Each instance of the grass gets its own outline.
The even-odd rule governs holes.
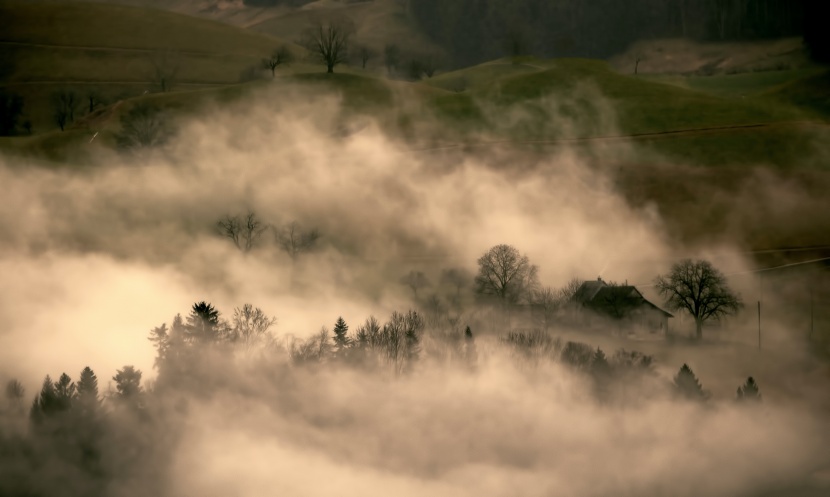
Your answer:
[[[58,91],[73,90],[82,97],[93,89],[108,103],[158,90],[156,66],[164,67],[173,76],[173,89],[180,90],[235,84],[257,75],[262,58],[285,42],[280,39],[214,22],[159,10],[99,3],[65,2],[58,3],[0,0],[0,72],[0,89],[16,93],[24,98],[25,119],[31,120],[36,133],[54,129],[51,95]],[[310,70],[301,63],[295,70]]]
[[[160,10],[101,3],[65,2],[40,2],[34,3],[17,0],[3,0],[0,4],[0,41],[69,46],[85,46],[129,49],[164,50],[186,52],[255,55],[269,52],[274,49],[275,38],[226,25],[221,23]]]

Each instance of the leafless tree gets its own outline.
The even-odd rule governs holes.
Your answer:
[[[74,115],[80,103],[80,99],[76,93],[71,89],[57,92],[52,95],[52,102],[54,111],[53,116],[55,122],[60,128],[62,132],[65,129],[66,125],[74,121]]]
[[[175,82],[180,68],[180,62],[177,54],[169,50],[166,50],[155,53],[150,59],[153,69],[151,74],[154,82],[159,86],[161,92],[166,92],[170,90]]]
[[[452,300],[456,305],[460,303],[462,289],[468,285],[472,281],[472,277],[466,270],[459,268],[451,268],[443,270],[441,278],[441,282],[451,286],[455,291]]]
[[[417,293],[419,289],[431,286],[431,284],[424,274],[424,272],[412,270],[401,278],[400,283],[409,287],[413,291],[413,295],[416,300],[418,296]]]
[[[278,229],[274,227],[274,232],[276,240],[279,246],[294,260],[302,253],[310,251],[314,249],[321,236],[318,229],[304,230],[300,224],[294,221]]]
[[[559,295],[563,302],[567,302],[573,299],[576,294],[584,282],[578,278],[572,278],[564,286],[559,289]]]
[[[169,138],[172,133],[165,114],[161,109],[152,105],[142,102],[133,107],[120,117],[121,131],[115,136],[120,147],[127,149],[134,149],[151,148],[164,144]]]
[[[230,239],[236,247],[244,252],[248,252],[254,248],[258,242],[261,236],[267,229],[268,225],[259,220],[254,212],[250,211],[242,218],[228,215],[218,221],[216,227],[220,234]]]
[[[232,335],[235,341],[239,343],[247,350],[266,343],[269,341],[269,328],[278,322],[276,318],[267,316],[260,308],[255,308],[250,304],[244,304],[242,308],[235,308],[232,320]]]
[[[697,340],[702,338],[702,328],[705,321],[735,313],[743,306],[741,299],[727,285],[725,276],[708,261],[685,259],[673,265],[668,274],[658,276],[655,280],[655,285],[658,291],[666,300],[667,307],[674,310],[684,310],[690,313],[695,320]]]
[[[23,399],[25,396],[25,388],[19,380],[15,379],[11,379],[6,383],[5,394],[6,398],[17,410],[22,410],[23,404]]]
[[[278,66],[289,64],[293,59],[293,55],[287,45],[282,45],[272,53],[269,58],[263,58],[262,60],[263,68],[270,69],[273,79],[275,76],[275,71]]]
[[[477,292],[482,295],[494,296],[503,303],[515,303],[529,296],[538,286],[537,266],[531,264],[527,256],[522,254],[514,247],[504,244],[493,247],[478,260],[479,270],[475,278]]]
[[[554,321],[557,313],[564,303],[562,292],[555,290],[550,287],[545,287],[540,289],[533,291],[531,295],[531,303],[534,307],[533,317],[541,326],[546,332],[550,328]]]
[[[400,51],[399,47],[395,44],[387,44],[384,48],[384,64],[387,69],[387,71],[390,76],[395,72],[396,72],[400,63]]]
[[[326,65],[328,73],[333,73],[336,65],[347,62],[348,56],[349,41],[355,29],[351,21],[344,19],[318,23],[307,29],[303,37],[303,44],[313,56]]]
[[[88,114],[94,112],[95,108],[103,103],[103,99],[99,90],[93,87],[87,90],[85,95],[88,106]]]
[[[357,47],[357,54],[360,60],[362,69],[365,69],[368,61],[376,56],[377,52],[371,48],[365,45],[360,45],[362,46]]]

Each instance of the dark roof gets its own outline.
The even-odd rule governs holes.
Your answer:
[[[633,285],[610,285],[601,280],[601,279],[584,282],[573,296],[572,301],[598,312],[617,318],[621,318],[635,310],[645,306],[658,311],[668,317],[673,317],[673,315],[660,308],[646,299]]]

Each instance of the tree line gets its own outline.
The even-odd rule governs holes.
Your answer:
[[[448,333],[428,323],[419,311],[393,312],[385,323],[371,316],[352,329],[342,317],[310,338],[280,338],[272,330],[278,320],[249,303],[235,309],[228,320],[210,302],[195,302],[186,316],[176,315],[169,326],[165,323],[150,330],[148,338],[155,349],[155,380],[147,385],[142,371],[129,364],[117,370],[103,392],[93,368],[84,367],[75,381],[67,373],[46,377],[26,408],[27,390],[14,378],[6,383],[5,400],[0,409],[0,495],[38,495],[54,493],[56,488],[73,495],[106,495],[113,481],[149,481],[151,486],[164,483],[159,475],[168,465],[170,456],[187,417],[189,399],[209,398],[220,391],[257,393],[253,375],[260,370],[273,383],[289,382],[303,371],[348,369],[362,375],[410,375],[418,369],[444,363],[470,375],[490,362],[482,360],[472,328],[454,325]],[[601,348],[574,341],[565,342],[541,330],[508,330],[487,343],[486,354],[492,354],[494,346],[506,351],[520,367],[533,369],[544,362],[556,363],[573,372],[599,404],[620,405],[645,401],[652,397],[638,393],[651,385],[681,401],[706,402],[712,397],[686,363],[669,382],[657,378],[652,356],[621,348],[609,357]],[[738,387],[735,401],[751,405],[762,399],[757,382],[751,377]],[[9,420],[25,421],[25,429],[14,429]],[[290,402],[290,390],[284,400]]]
[[[805,35],[805,11],[812,12],[811,2],[784,0],[636,0],[624,2],[604,0],[411,0],[406,3],[409,14],[425,33],[451,53],[455,66],[465,66],[508,55],[532,54],[545,57],[573,56],[603,58],[613,55],[634,41],[652,38],[683,37],[706,41],[743,40]]]

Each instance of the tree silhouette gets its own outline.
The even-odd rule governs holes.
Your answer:
[[[252,250],[257,244],[263,233],[268,229],[268,225],[259,220],[254,212],[250,211],[243,218],[227,215],[216,223],[217,230],[221,235],[230,239],[236,247],[246,253]]]
[[[93,408],[97,407],[98,401],[98,380],[93,370],[87,366],[82,371],[76,389],[76,397],[80,405],[81,405],[85,408]]]
[[[267,341],[270,335],[269,328],[277,322],[276,318],[267,316],[260,308],[255,308],[250,304],[244,304],[242,308],[235,308],[232,323],[231,334],[234,340],[239,342],[247,350],[248,350]]]
[[[326,65],[328,73],[334,73],[334,67],[348,61],[348,51],[350,39],[355,30],[353,24],[347,19],[329,21],[325,23],[318,23],[307,29],[303,38],[303,43],[312,55]]]
[[[424,272],[412,270],[400,279],[401,284],[409,287],[413,291],[413,295],[416,300],[418,296],[417,293],[419,289],[431,286],[431,284],[424,274]]]
[[[473,334],[470,327],[466,326],[464,333],[464,357],[466,362],[468,366],[472,367],[476,364],[477,360],[477,352],[474,335]]]
[[[11,379],[6,383],[5,393],[6,399],[11,403],[20,406],[25,395],[25,388],[19,380],[15,379]]]
[[[531,264],[527,256],[522,254],[514,247],[502,244],[493,247],[481,257],[478,260],[479,271],[475,278],[477,292],[482,295],[493,295],[503,303],[515,303],[524,298],[538,286],[537,267]]]
[[[116,382],[116,390],[117,394],[116,398],[120,401],[134,403],[143,391],[141,384],[142,372],[131,365],[128,365],[117,371],[116,374],[112,379]]]
[[[702,386],[692,370],[688,365],[684,363],[677,374],[674,378],[674,383],[675,391],[682,397],[691,400],[702,401],[708,399],[708,394],[703,390]]]
[[[659,293],[666,299],[667,307],[674,310],[687,310],[695,320],[697,340],[702,338],[702,329],[704,322],[712,318],[717,318],[737,312],[743,305],[741,299],[727,286],[725,276],[707,261],[686,259],[673,265],[668,274],[659,276],[655,279],[655,285]]]
[[[337,355],[342,355],[346,349],[351,345],[351,339],[347,335],[349,328],[348,326],[342,317],[338,317],[333,330],[333,339],[335,351]]]
[[[317,229],[305,230],[298,222],[294,221],[278,229],[274,228],[275,237],[278,245],[291,257],[292,261],[296,261],[297,257],[302,253],[313,250],[321,236]]]
[[[185,330],[188,340],[192,342],[210,343],[220,341],[224,336],[224,331],[219,319],[219,311],[214,308],[211,304],[202,301],[192,305],[191,311],[186,320]]]
[[[273,79],[275,76],[275,71],[278,66],[289,64],[293,58],[291,52],[287,46],[283,45],[273,52],[270,57],[262,59],[263,68],[270,69]]]
[[[63,410],[63,406],[56,393],[54,384],[49,375],[45,376],[42,387],[39,393],[36,397],[30,410],[30,417],[33,423],[38,424],[42,424],[46,419]]]
[[[749,376],[745,384],[737,389],[737,400],[740,401],[759,402],[761,399],[761,395],[758,386],[753,377]]]
[[[160,108],[145,102],[140,102],[134,106],[120,117],[121,130],[116,134],[116,141],[121,148],[135,150],[152,148],[165,144],[172,133],[164,113]]]

